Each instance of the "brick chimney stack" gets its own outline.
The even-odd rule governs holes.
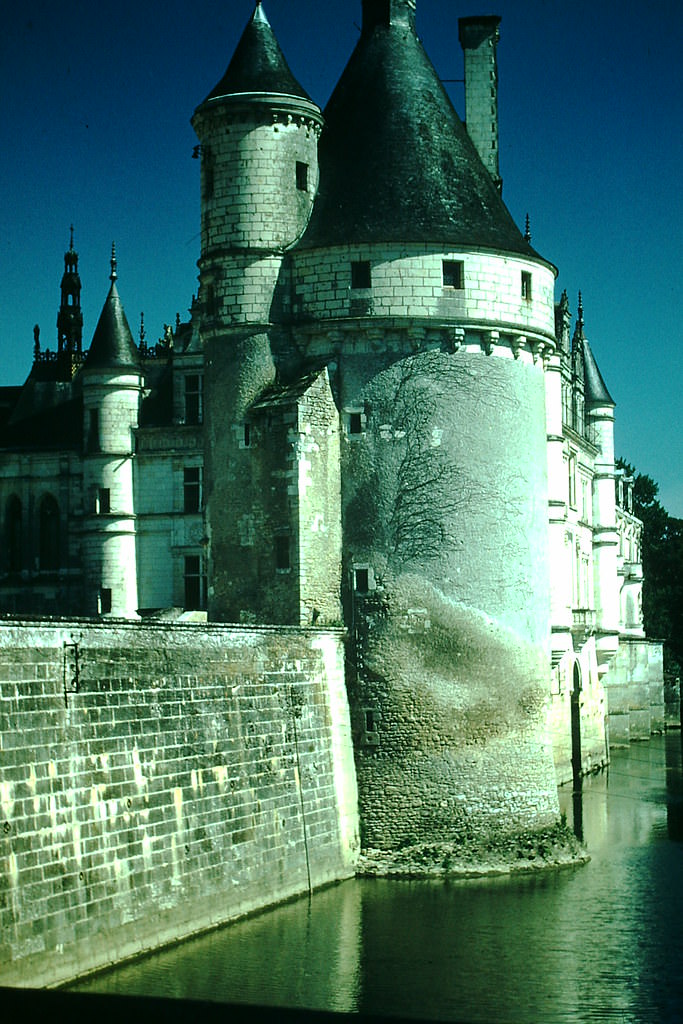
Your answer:
[[[465,87],[466,125],[469,135],[498,189],[502,192],[502,180],[499,173],[498,146],[498,82],[496,49],[499,36],[500,16],[474,16],[459,19],[459,39],[465,56]]]

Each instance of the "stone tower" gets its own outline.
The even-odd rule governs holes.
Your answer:
[[[135,512],[133,483],[134,429],[138,422],[143,380],[139,357],[116,287],[117,274],[115,252],[112,246],[111,285],[81,372],[84,424],[82,563],[84,568],[84,606],[87,614],[137,617],[137,586]]]
[[[503,204],[495,174],[482,161],[415,33],[415,0],[364,0],[361,38],[324,112],[317,193],[314,148],[322,118],[277,61],[279,79],[272,86],[273,64],[262,57],[271,32],[258,6],[224,79],[194,115],[203,161],[201,292],[207,380],[206,450],[212,554],[212,616],[301,623],[311,604],[267,583],[261,567],[270,557],[273,511],[296,497],[299,511],[325,483],[327,500],[316,518],[329,542],[317,548],[332,585],[339,577],[333,520],[337,485],[341,534],[341,599],[349,636],[348,671],[365,848],[386,851],[437,844],[462,850],[556,823],[558,810],[551,746],[547,740],[549,593],[544,362],[554,348],[554,267],[535,252]],[[306,201],[299,220],[289,216],[292,190],[300,191],[299,164],[308,164]],[[308,573],[295,559],[287,563],[290,589],[310,586]],[[248,79],[243,59],[250,47],[257,80]],[[277,210],[267,225],[262,210]]]
[[[270,481],[257,482],[251,473],[258,433],[248,415],[253,402],[279,379],[275,361],[283,359],[289,340],[282,324],[291,311],[290,291],[285,278],[284,258],[306,229],[318,184],[317,144],[322,122],[321,113],[292,75],[259,2],[223,77],[196,111],[192,122],[201,144],[201,242],[199,303],[205,360],[205,496],[210,545],[208,610],[211,619],[233,619],[267,616],[299,621],[297,586],[291,567],[296,563],[295,532],[288,509],[283,506],[259,507],[261,485],[270,488]],[[263,586],[262,570],[270,584]]]

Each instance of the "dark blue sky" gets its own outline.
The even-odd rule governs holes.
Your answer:
[[[680,301],[683,277],[681,168],[683,156],[682,6],[678,0],[573,0],[502,0],[493,4],[454,0],[418,0],[418,28],[430,57],[443,79],[462,79],[462,55],[457,36],[458,16],[500,13],[500,158],[505,200],[520,226],[529,211],[534,247],[559,267],[557,298],[566,287],[574,311],[578,289],[583,291],[587,334],[617,406],[617,451],[660,482],[662,501],[671,513],[683,517],[682,324]],[[196,287],[199,221],[198,162],[193,159],[192,111],[220,78],[254,6],[252,0],[122,1],[103,7],[88,0],[29,1],[4,12],[0,56],[0,384],[21,383],[30,368],[34,323],[40,324],[42,346],[54,348],[62,262],[73,221],[83,286],[84,343],[88,345],[108,289],[110,242],[117,241],[120,292],[134,335],[144,310],[148,341],[154,341],[179,312],[184,316]],[[264,8],[295,74],[316,101],[324,105],[355,44],[361,17],[359,0],[264,0]],[[463,86],[448,85],[456,109],[464,116]]]

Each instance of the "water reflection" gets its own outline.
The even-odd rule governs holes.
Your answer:
[[[496,1022],[679,1021],[679,965],[683,960],[683,877],[680,841],[683,836],[683,791],[680,734],[673,734],[615,753],[609,769],[585,779],[580,787],[562,787],[559,797],[569,823],[582,832],[592,859],[584,868],[473,883],[353,881],[245,921],[90,981],[87,987],[96,990],[423,1017],[435,1019]]]

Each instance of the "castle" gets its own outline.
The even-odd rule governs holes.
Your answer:
[[[364,847],[386,851],[435,838],[465,844],[488,829],[550,828],[558,816],[556,783],[606,763],[608,724],[613,743],[646,736],[663,725],[661,649],[644,636],[641,610],[640,523],[631,510],[630,483],[614,469],[614,405],[587,338],[580,298],[574,329],[566,294],[555,302],[556,267],[534,249],[504,205],[498,163],[496,16],[460,19],[466,79],[465,123],[459,119],[415,31],[416,0],[364,0],[361,38],[323,113],[292,75],[259,1],[224,75],[193,114],[201,176],[201,249],[198,293],[188,322],[175,322],[156,345],[133,339],[118,289],[118,266],[112,251],[111,286],[86,352],[74,234],[64,258],[56,351],[45,350],[35,332],[33,368],[23,386],[0,388],[0,610],[9,617],[62,616],[150,623],[198,621],[346,630],[346,669]]]

